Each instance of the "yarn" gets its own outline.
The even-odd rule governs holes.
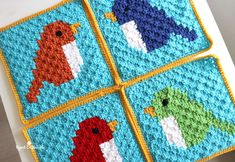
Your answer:
[[[90,151],[96,151],[92,148],[95,147],[94,139],[89,138],[89,133],[83,128],[87,128],[88,125],[92,127],[93,125],[88,124],[91,120],[96,122],[93,123],[98,129],[98,123],[103,123],[106,125],[104,127],[106,131],[104,141],[109,140],[109,143],[103,143],[104,145],[101,144],[100,147],[102,150],[102,154],[104,151],[103,157],[107,159],[117,159],[114,161],[120,161],[120,157],[122,158],[122,161],[138,162],[144,162],[144,159],[136,140],[132,132],[132,130],[125,116],[125,113],[121,103],[119,95],[116,93],[108,95],[97,100],[91,102],[82,106],[77,107],[59,116],[55,117],[27,130],[33,144],[36,148],[37,155],[40,161],[44,162],[53,161],[70,161],[70,159],[73,155],[73,149],[83,151],[84,155]],[[110,130],[106,124],[117,119],[118,124],[116,126],[115,131],[110,132]],[[117,156],[116,152],[113,147],[112,143],[113,141],[120,156],[121,157]],[[87,145],[81,147],[75,147],[78,146],[77,142],[82,142]],[[88,160],[88,161],[93,159],[93,157],[80,157]]]
[[[158,49],[166,45],[170,37],[170,34],[173,33],[181,36],[188,39],[188,41],[194,41],[197,37],[197,33],[193,30],[190,31],[187,26],[186,28],[182,25],[177,25],[173,18],[167,16],[163,9],[159,10],[155,7],[155,8],[151,6],[147,0],[138,1],[134,0],[115,0],[112,9],[117,18],[118,23],[122,26],[122,25],[134,22],[138,29],[133,29],[139,31],[143,40],[145,43],[148,52],[152,52],[153,50]],[[133,28],[128,26],[128,32],[132,32]]]
[[[138,83],[126,89],[127,96],[138,120],[140,127],[154,160],[159,161],[185,161],[187,162],[196,161],[235,145],[234,141],[235,137],[231,128],[234,127],[235,121],[234,114],[235,107],[222,78],[215,59],[210,57],[182,65]],[[80,124],[93,118],[97,118],[107,121],[117,120],[118,124],[115,131],[108,135],[113,138],[118,151],[123,161],[143,161],[143,158],[133,134],[125,116],[124,109],[117,94],[113,94],[101,98],[67,112],[28,129],[29,136],[35,146],[43,146],[47,151],[39,149],[37,151],[40,161],[49,161],[51,160],[68,161],[72,154],[72,150],[76,149],[73,139],[81,137],[74,132],[83,132]],[[188,122],[182,123],[188,125],[184,128],[190,134],[191,138],[180,139],[186,134],[179,129],[182,122],[177,121],[177,118],[165,118],[160,115],[161,107],[166,107],[173,103],[178,106],[174,110],[180,115],[184,116]],[[152,117],[144,112],[144,108],[154,106],[158,116]],[[181,105],[186,109],[188,105],[192,111],[180,110]],[[173,129],[174,131],[174,136],[170,136]],[[201,113],[202,107],[205,113]],[[211,115],[215,119],[209,119]],[[91,132],[98,132],[96,129]],[[178,124],[178,128],[174,126]],[[202,136],[200,132],[204,132]]]
[[[36,96],[40,94],[39,89],[43,87],[43,81],[47,81],[50,83],[54,83],[55,86],[58,86],[73,79],[77,77],[78,73],[81,71],[79,66],[83,65],[83,61],[80,55],[79,49],[77,48],[73,34],[74,34],[70,25],[61,21],[57,21],[50,24],[44,28],[44,32],[45,33],[41,34],[42,39],[37,41],[40,49],[37,53],[37,57],[34,60],[36,64],[36,69],[33,70],[34,78],[35,78],[32,82],[32,87],[30,87],[30,91],[27,95],[28,102],[37,102]]]
[[[192,8],[192,6],[189,0],[180,0],[180,4],[178,0],[166,0],[162,1],[154,0],[112,0],[108,1],[104,0],[88,0],[94,13],[102,33],[107,43],[115,62],[117,68],[120,73],[122,80],[125,81],[146,73],[176,60],[199,52],[209,48],[211,44],[208,37],[203,30]],[[124,11],[126,7],[129,11]],[[172,24],[175,28],[170,28]]]
[[[33,156],[40,161],[120,161],[141,162],[146,160],[163,161],[196,161],[212,155],[235,145],[234,125],[235,121],[235,106],[220,72],[221,68],[213,57],[202,57],[198,60],[191,62],[181,58],[201,52],[209,48],[211,44],[208,36],[195,13],[189,0],[166,0],[162,1],[150,0],[87,0],[83,1],[73,0],[26,21],[21,21],[0,33],[0,46],[5,60],[14,83],[18,103],[22,108],[19,115],[28,121],[24,134],[27,140],[35,147]],[[168,70],[161,73],[149,72],[162,67]],[[176,64],[163,66],[178,60]],[[117,124],[116,128],[111,127]]]
[[[191,147],[200,143],[205,137],[208,132],[210,127],[214,127],[221,130],[226,132],[231,135],[235,135],[235,125],[225,122],[214,117],[213,113],[209,111],[206,111],[203,105],[199,103],[194,100],[190,100],[187,94],[188,93],[184,93],[177,89],[174,89],[170,87],[167,87],[162,90],[156,93],[154,98],[152,102],[152,105],[157,117],[160,121],[162,126],[165,130],[166,136],[171,137],[176,133],[174,130],[167,135],[168,132],[166,132],[169,128],[173,127],[181,132],[182,132],[182,137],[185,141],[183,147]],[[175,123],[172,126],[172,117]],[[170,117],[171,121],[167,122],[167,121]],[[179,137],[176,136],[177,142]],[[176,143],[176,146],[180,147],[182,145],[178,146]],[[172,142],[173,138],[169,141]],[[189,130],[190,127],[190,132]]]
[[[0,32],[0,47],[4,57],[9,67],[22,107],[22,114],[27,121],[33,118],[73,99],[77,98],[86,94],[102,88],[108,87],[114,85],[113,80],[107,65],[99,47],[91,27],[88,21],[83,7],[80,1],[73,1],[51,11],[19,24],[4,31]],[[57,48],[57,45],[61,45],[68,42],[61,42],[53,39],[55,46],[49,47],[48,41],[43,41],[50,36],[56,34],[52,26],[57,24],[59,21],[61,30],[62,30],[63,26],[68,26],[79,22],[82,27],[76,28],[78,33],[72,33],[69,30],[69,35],[64,35],[68,41],[70,46],[63,46],[63,49],[59,48],[59,52],[54,52],[50,50]],[[79,52],[83,61],[83,65],[74,67],[73,69],[74,62],[70,60],[70,66],[68,66],[68,60],[62,59],[65,54],[62,55],[61,51],[65,51],[67,53],[74,54],[68,49],[73,49],[75,48],[79,49]],[[44,60],[44,55],[49,55],[45,58],[47,63],[43,62],[41,68],[38,64]],[[41,78],[35,80],[34,73],[36,72]],[[36,89],[30,88],[32,84],[37,85]],[[54,57],[56,54],[60,53],[62,57]],[[51,51],[50,55],[44,51]],[[40,84],[39,80],[43,80],[44,81]],[[25,96],[28,94],[29,99]],[[28,93],[31,91],[35,93]]]
[[[103,162],[108,161],[122,161],[122,160],[117,150],[113,137],[112,132],[106,121],[101,119],[98,117],[92,117],[94,118],[87,119],[83,121],[79,124],[80,129],[76,131],[76,137],[73,138],[74,143],[76,148],[72,151],[73,155],[73,156],[70,157],[70,161],[73,162],[84,161],[82,162],[97,161]]]
[[[142,131],[155,161],[184,161],[189,162],[196,161],[214,154],[235,145],[235,137],[234,133],[235,119],[235,106],[221,75],[215,58],[211,57],[188,63],[172,69],[152,77],[144,81],[138,83],[126,89],[127,96],[134,111]],[[172,115],[163,116],[164,104],[167,110],[173,113],[166,105],[171,105],[171,104],[175,105],[174,110],[180,116],[185,118],[180,118],[186,122],[182,122]],[[146,111],[144,110],[153,105],[156,114],[152,116],[150,111]],[[187,141],[183,134],[190,134],[192,136]],[[179,131],[182,124],[185,126],[185,133],[181,130],[181,134]],[[174,130],[174,136],[171,134],[171,130]],[[209,118],[213,115],[213,119]],[[178,126],[174,126],[176,122]],[[204,131],[204,135],[200,134]],[[199,111],[203,109],[205,111]],[[175,136],[175,140],[172,139]],[[184,137],[182,141],[181,137]],[[170,123],[169,125],[165,123]]]

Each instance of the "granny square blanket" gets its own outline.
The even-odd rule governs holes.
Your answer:
[[[0,57],[3,64],[18,106],[19,115],[24,126],[23,133],[30,148],[35,161],[46,162],[68,161],[75,162],[100,162],[143,161],[180,162],[205,161],[221,154],[235,149],[235,100],[219,59],[216,55],[203,55],[202,53],[210,49],[213,43],[201,21],[192,0],[66,0],[52,7],[16,22],[0,29]]]

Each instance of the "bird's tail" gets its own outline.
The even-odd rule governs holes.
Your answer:
[[[235,125],[230,123],[219,120],[215,118],[214,117],[213,122],[214,127],[215,127],[223,131],[233,135],[234,133],[235,135]]]
[[[198,35],[196,34],[195,30],[191,30],[187,27],[183,27],[183,25],[179,24],[181,25],[177,25],[174,21],[174,23],[172,23],[172,32],[176,34],[176,35],[180,35],[184,38],[188,38],[189,41],[193,41],[197,39]]]
[[[27,95],[26,96],[28,100],[30,103],[37,102],[37,97],[40,93],[40,88],[44,87],[43,86],[42,81],[42,79],[38,79],[36,76],[35,78],[32,82],[32,85],[29,89],[29,91]]]

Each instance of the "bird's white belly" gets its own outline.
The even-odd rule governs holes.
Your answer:
[[[182,135],[182,133],[175,118],[172,116],[165,118],[160,121],[162,127],[167,139],[170,144],[173,144],[177,146],[178,147],[188,148],[187,147],[185,141]]]
[[[83,60],[81,56],[78,48],[75,41],[72,42],[63,46],[62,47],[66,58],[69,64],[74,78],[77,78],[79,72],[81,71],[80,66],[83,65]]]
[[[121,28],[125,36],[130,47],[134,48],[140,51],[145,51],[143,52],[147,53],[147,50],[145,42],[143,41],[141,33],[139,32],[137,28],[137,23],[136,25],[135,21],[131,21],[126,23],[122,25],[121,24]]]
[[[105,158],[106,162],[122,162],[122,160],[121,156],[120,156],[114,141],[114,139],[112,139],[107,142],[103,143],[99,145],[103,154],[104,158]]]

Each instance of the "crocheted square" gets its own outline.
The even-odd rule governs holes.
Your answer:
[[[234,98],[230,97],[230,92],[223,77],[223,73],[220,73],[221,68],[217,63],[215,58],[211,57],[202,59],[185,64],[138,83],[126,89],[127,96],[134,111],[144,136],[154,160],[159,161],[183,161],[187,162],[196,161],[205,158],[221,151],[235,146],[235,111]]]
[[[14,23],[0,30],[0,56],[5,68],[19,107],[21,119],[25,125],[23,132],[36,161],[137,161],[194,161],[202,159],[206,160],[213,156],[235,149],[235,102],[218,60],[211,56],[194,57],[210,48],[212,43],[201,23],[191,0],[181,0],[181,2],[169,0],[160,1],[152,0],[73,0],[66,0],[56,6]]]
[[[136,141],[129,125],[125,117],[125,113],[121,104],[118,94],[112,94],[91,102],[82,106],[76,108],[63,114],[36,125],[32,126],[25,132],[31,141],[29,144],[36,149],[34,150],[37,160],[44,162],[53,161],[99,161],[113,161],[117,162],[124,161],[144,161]]]
[[[93,91],[113,85],[113,81],[107,65],[88,21],[83,7],[80,1],[72,1],[64,4],[52,10],[4,30],[0,34],[0,47],[2,51],[2,58],[5,63],[8,73],[10,73],[13,81],[13,90],[15,91],[22,118],[28,120],[33,118],[71,100],[89,93]]]
[[[123,81],[127,81],[127,80],[145,73],[166,64],[181,58],[206,50],[211,46],[211,42],[197,15],[191,0],[181,0],[180,2],[175,0],[166,0],[162,1],[154,0],[89,0],[92,10],[93,10],[102,33],[107,42],[109,48],[114,59],[115,63]]]

